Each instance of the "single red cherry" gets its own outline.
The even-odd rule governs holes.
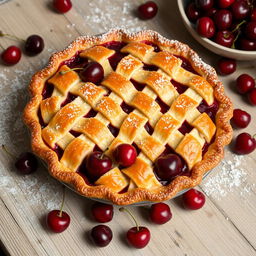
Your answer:
[[[136,150],[132,145],[128,144],[121,144],[117,146],[114,152],[114,155],[115,159],[118,163],[119,164],[125,167],[127,167],[133,164],[136,160],[137,154]]]
[[[30,55],[34,55],[38,54],[43,51],[44,47],[44,40],[38,35],[32,35],[28,37],[25,43],[25,49],[26,53]]]
[[[69,11],[72,7],[72,3],[71,0],[53,0],[53,6],[57,12],[58,11],[60,13],[65,13]]]
[[[231,26],[232,22],[232,15],[231,11],[225,9],[221,9],[216,12],[214,16],[214,22],[218,30],[226,30]]]
[[[246,38],[241,37],[239,40],[239,43],[238,44],[240,49],[242,50],[251,51],[255,51],[256,49],[256,41],[252,40],[250,40]]]
[[[86,167],[88,175],[89,175],[92,180],[96,180],[101,176],[107,172],[112,168],[112,162],[110,158],[102,153],[103,152],[95,151],[88,155],[86,163]]]
[[[157,203],[152,205],[151,204],[150,213],[150,217],[151,221],[157,224],[163,224],[167,222],[172,218],[172,214],[170,208],[167,204],[163,203]]]
[[[93,204],[91,209],[92,213],[92,215],[97,222],[104,223],[111,221],[113,217],[114,212],[113,210],[113,206],[109,204],[106,204],[97,202]]]
[[[62,202],[60,210],[53,210],[48,213],[46,221],[47,223],[47,225],[53,232],[58,233],[62,232],[67,229],[70,223],[70,216],[65,212],[63,210],[65,198],[65,187],[63,187],[63,195]]]
[[[138,13],[140,18],[144,20],[151,19],[156,16],[156,15],[158,11],[158,7],[156,3],[152,1],[148,1],[138,7]]]
[[[234,149],[235,153],[239,154],[240,155],[248,154],[254,151],[256,147],[256,139],[249,134],[247,133],[241,133],[236,137]]]
[[[96,245],[100,247],[104,247],[108,245],[111,242],[113,235],[112,231],[108,226],[104,225],[98,225],[94,227],[93,228],[90,233],[93,241]]]
[[[243,0],[238,0],[236,1],[232,4],[231,9],[233,15],[235,19],[240,20],[244,19],[248,16],[250,12],[250,8],[248,2]]]
[[[169,155],[161,156],[156,160],[156,173],[158,177],[162,180],[170,181],[177,176],[181,174],[183,166],[182,162],[179,156],[175,154],[167,154]]]
[[[225,30],[221,31],[218,31],[215,36],[214,39],[214,40],[216,43],[229,48],[233,45],[235,38],[233,34],[232,33],[232,32]]]
[[[253,88],[253,89],[249,91],[248,96],[249,101],[252,105],[256,105],[256,88]]]
[[[254,78],[247,74],[241,74],[236,80],[236,85],[237,89],[240,94],[244,94],[247,93],[247,92],[255,87],[255,82]]]
[[[251,120],[251,115],[245,111],[244,111],[240,109],[235,109],[233,112],[233,116],[232,120],[235,125],[240,128],[246,128],[250,122]]]
[[[198,8],[205,11],[213,7],[214,3],[214,1],[212,0],[195,0],[195,3],[197,7]]]
[[[6,65],[13,65],[18,63],[21,58],[21,51],[18,47],[14,46],[10,46],[2,52],[1,57],[3,61]]]
[[[97,84],[101,82],[103,80],[104,76],[104,70],[102,66],[99,63],[95,62],[89,62],[85,67],[80,73],[80,75],[83,81],[86,82],[91,82],[95,84]]]
[[[130,228],[127,232],[126,236],[127,240],[131,246],[132,246],[139,249],[143,248],[149,243],[151,235],[149,230],[147,227],[139,226],[135,218],[131,212],[127,209],[123,207],[122,206],[119,210],[119,211],[124,212],[124,211],[128,213],[134,221],[136,225],[135,227]]]
[[[18,158],[15,163],[15,166],[19,173],[24,174],[29,174],[36,171],[38,167],[38,164],[37,159],[34,154],[33,154],[29,152],[24,152],[26,153],[22,153]]]
[[[195,189],[191,189],[189,190],[183,194],[183,201],[184,207],[192,210],[196,210],[202,208],[205,203],[205,195],[201,192]]]
[[[256,21],[256,7],[254,8],[253,9],[251,13],[251,18],[250,16],[251,20],[252,21]]]
[[[196,28],[199,35],[204,36],[202,37],[210,38],[214,36],[215,32],[215,27],[214,23],[212,19],[208,17],[203,17],[199,19],[198,19]]]
[[[252,22],[248,22],[245,27],[245,34],[248,39],[252,40],[256,40],[256,21],[250,21]]]
[[[225,9],[226,8],[227,8],[233,4],[235,0],[218,0],[218,4],[219,8]]]
[[[221,58],[218,62],[218,70],[221,75],[227,75],[232,73],[236,71],[236,60],[227,58]]]
[[[198,9],[197,8],[195,4],[195,2],[194,4],[193,2],[189,4],[186,9],[186,14],[188,18],[191,22],[195,22],[197,21],[201,14],[200,15],[200,10]]]

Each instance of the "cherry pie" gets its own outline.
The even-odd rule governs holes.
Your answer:
[[[153,31],[143,31],[132,35],[121,30],[113,30],[104,35],[78,38],[66,49],[53,55],[48,66],[34,75],[30,85],[32,97],[24,112],[24,119],[32,134],[32,149],[40,157],[47,162],[50,174],[59,180],[71,184],[81,195],[110,200],[114,203],[122,205],[143,201],[161,201],[169,199],[184,188],[189,188],[199,184],[204,174],[218,164],[223,156],[223,147],[231,141],[232,131],[229,121],[232,115],[232,105],[229,99],[224,93],[223,85],[218,79],[214,69],[202,62],[198,55],[186,45],[173,40],[168,40]],[[135,157],[125,166],[117,161],[115,151],[122,144],[134,149]],[[97,169],[97,162],[92,168],[87,164],[97,160],[87,160],[96,156],[99,161],[106,161],[102,172]],[[166,175],[164,168],[170,169],[173,175]],[[172,170],[173,162],[176,167]]]

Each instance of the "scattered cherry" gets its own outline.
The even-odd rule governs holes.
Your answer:
[[[72,3],[71,0],[53,0],[53,6],[55,9],[56,10],[60,13],[65,13],[69,11],[72,7]]]
[[[235,0],[218,0],[218,6],[223,9],[226,8],[227,8],[233,4]]]
[[[92,239],[96,245],[100,247],[104,247],[108,245],[111,242],[113,235],[112,231],[108,226],[104,225],[98,225],[94,227],[93,228],[90,234]]]
[[[237,89],[240,94],[244,94],[247,93],[247,92],[255,87],[255,82],[254,77],[253,79],[250,75],[246,74],[241,74],[236,80],[236,85]]]
[[[215,36],[214,39],[214,40],[216,43],[229,48],[233,45],[235,38],[233,34],[229,31],[228,30],[224,30],[222,31],[218,31]]]
[[[218,30],[226,30],[231,26],[232,22],[232,14],[229,10],[223,9],[219,9],[214,16],[214,22]]]
[[[136,160],[137,154],[136,150],[132,145],[128,144],[121,144],[117,146],[114,152],[114,155],[115,159],[118,163],[119,164],[124,167],[127,167],[133,164]]]
[[[236,71],[236,60],[227,58],[221,58],[218,62],[218,69],[220,74],[223,75],[227,75],[232,73]]]
[[[192,210],[196,210],[202,208],[205,203],[205,195],[201,192],[195,189],[191,189],[189,190],[183,194],[183,203],[186,209],[187,208]]]
[[[247,133],[241,133],[236,137],[234,149],[235,153],[242,155],[247,154],[248,154],[254,151],[256,147],[256,139],[249,134]]]
[[[151,235],[149,230],[147,227],[139,226],[135,218],[129,210],[123,207],[122,207],[118,210],[123,211],[125,211],[131,216],[134,221],[136,225],[136,226],[129,229],[126,235],[127,239],[131,246],[132,246],[139,249],[143,248],[149,243]]]
[[[245,27],[245,34],[248,39],[252,40],[256,40],[256,21],[252,21],[248,23],[247,23]]]
[[[3,61],[6,65],[13,65],[18,63],[21,58],[21,51],[18,47],[14,46],[10,46],[2,52],[1,57]]]
[[[111,221],[113,217],[114,212],[113,211],[113,206],[109,204],[106,204],[97,202],[93,204],[91,209],[92,213],[92,215],[97,222],[104,223]]]
[[[156,3],[152,1],[148,1],[138,7],[138,13],[140,18],[144,20],[151,19],[156,16],[156,15],[158,11],[158,7]]]
[[[96,180],[101,176],[110,170],[112,166],[112,162],[110,158],[102,153],[103,152],[95,151],[88,155],[86,162],[86,166],[87,172],[89,175],[91,179]]]
[[[177,176],[181,174],[183,165],[182,166],[182,162],[179,156],[175,154],[167,154],[169,155],[161,156],[156,160],[156,170],[155,170],[158,177],[162,180],[170,181]]]
[[[248,96],[249,101],[252,105],[256,105],[256,88],[253,88],[253,89],[249,91]]]
[[[200,9],[205,11],[213,7],[214,1],[212,0],[195,0],[196,7]]]
[[[25,43],[25,49],[26,53],[30,55],[34,55],[38,54],[43,51],[44,47],[44,40],[38,35],[32,35],[28,37]]]
[[[198,10],[195,4],[195,2],[194,4],[193,2],[189,4],[186,9],[186,12],[188,19],[192,22],[198,21],[196,20],[200,17],[201,13],[200,15],[200,10]],[[208,16],[207,14],[206,16]]]
[[[250,12],[250,8],[247,2],[248,1],[242,0],[238,0],[234,2],[231,7],[232,13],[235,19],[240,20],[244,19],[248,16]]]
[[[204,37],[209,38],[213,37],[215,33],[215,27],[214,23],[212,19],[208,17],[201,17],[203,18],[199,18],[197,22],[197,27],[196,27],[198,34]]]
[[[99,63],[95,62],[89,62],[80,73],[80,75],[83,81],[86,82],[91,82],[95,84],[97,84],[101,82],[104,77],[104,70],[102,66]]]
[[[242,128],[246,128],[250,122],[251,120],[251,115],[245,111],[244,111],[240,109],[235,109],[233,112],[233,116],[232,121],[237,127]]]
[[[163,203],[157,203],[152,205],[151,204],[150,213],[150,217],[151,221],[157,224],[163,224],[167,222],[172,218],[172,214],[170,208],[167,204]]]
[[[38,164],[37,159],[34,154],[33,154],[29,152],[25,152],[20,155],[16,161],[15,164],[16,169],[22,174],[29,174],[36,171],[38,167]]]
[[[63,209],[65,198],[65,187],[63,187],[63,195],[62,202],[60,210],[53,210],[48,213],[46,221],[47,221],[47,225],[52,231],[56,233],[60,233],[67,229],[70,223],[70,217],[67,213],[63,211]]]

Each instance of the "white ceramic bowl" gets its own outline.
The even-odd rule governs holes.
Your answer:
[[[191,1],[187,0],[177,0],[179,10],[181,14],[184,24],[193,37],[201,44],[206,48],[214,53],[225,57],[232,58],[238,60],[256,60],[256,51],[247,51],[228,48],[220,45],[214,42],[209,39],[201,37],[196,31],[195,29],[195,25],[189,21],[189,20],[186,15],[185,10],[187,4]]]

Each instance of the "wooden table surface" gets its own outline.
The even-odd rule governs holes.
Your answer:
[[[109,224],[114,234],[112,242],[108,247],[101,249],[92,245],[88,238],[88,231],[97,224],[92,221],[89,212],[92,201],[82,197],[68,189],[67,194],[65,209],[71,216],[71,224],[67,231],[60,234],[54,234],[48,231],[45,225],[45,215],[51,210],[59,207],[61,202],[62,186],[59,182],[50,177],[43,166],[34,174],[27,176],[21,176],[16,173],[13,165],[15,160],[1,149],[0,154],[0,237],[2,245],[8,254],[21,256],[40,255],[148,255],[173,255],[178,256],[205,255],[240,255],[247,256],[256,255],[256,152],[246,156],[238,157],[232,153],[230,147],[227,147],[225,158],[220,165],[211,172],[200,187],[207,195],[207,202],[201,210],[195,211],[184,210],[181,206],[179,198],[168,202],[172,210],[173,218],[169,223],[159,226],[151,224],[147,218],[147,207],[130,207],[137,217],[141,224],[150,228],[152,236],[150,244],[142,250],[131,249],[124,240],[125,233],[133,224],[130,219],[115,207],[115,217]],[[158,0],[159,12],[156,18],[150,21],[140,21],[133,15],[133,11],[141,1],[129,0],[73,0],[73,9],[65,15],[55,13],[50,6],[50,0],[12,0],[0,6],[0,30],[24,38],[32,34],[39,34],[44,38],[46,46],[43,53],[35,57],[29,57],[23,56],[21,61],[13,67],[6,67],[0,63],[0,138],[1,144],[5,144],[14,155],[29,149],[29,137],[21,119],[21,113],[28,98],[27,86],[32,74],[46,64],[52,52],[63,49],[68,43],[80,35],[99,34],[113,27],[125,27],[132,31],[148,28],[155,30],[168,38],[173,38],[187,43],[200,54],[203,59],[214,66],[219,57],[206,50],[190,37],[183,24],[177,8],[176,0]],[[246,72],[256,77],[255,62],[240,62],[236,72],[228,77],[219,77],[224,83],[227,94],[232,98],[235,108],[241,108],[247,110],[252,116],[252,120],[248,128],[242,130],[251,133],[256,133],[256,108],[249,105],[246,100],[236,93],[234,87],[235,78],[240,74]],[[0,38],[1,51],[11,44],[20,44],[5,38]],[[235,135],[242,131],[234,130]]]

